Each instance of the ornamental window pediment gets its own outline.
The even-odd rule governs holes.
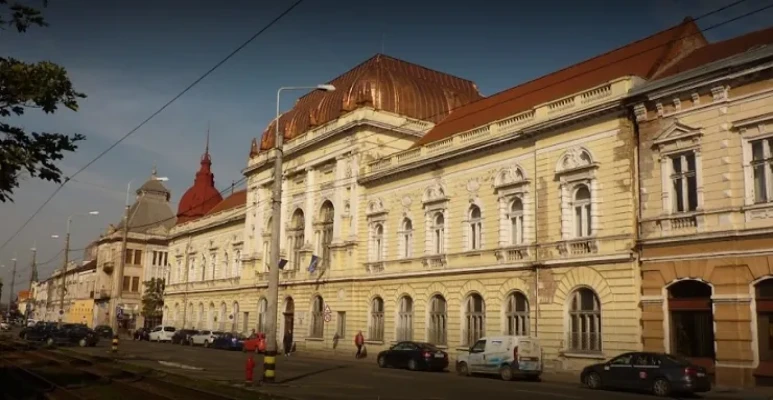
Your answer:
[[[387,209],[385,208],[383,200],[381,198],[377,198],[369,201],[367,206],[366,215],[371,216],[375,216],[387,213]]]
[[[516,165],[514,166],[504,168],[497,172],[494,178],[493,187],[498,190],[512,188],[522,186],[528,184],[529,182],[522,168]]]
[[[446,191],[444,187],[441,183],[435,183],[427,188],[424,192],[422,199],[422,201],[425,205],[431,203],[443,202],[449,199]]]
[[[574,173],[579,173],[592,170],[598,166],[596,162],[594,161],[590,151],[582,147],[572,147],[565,151],[563,155],[559,159],[556,165],[556,175],[563,176],[570,175]]]
[[[699,143],[703,134],[701,129],[683,123],[676,119],[653,140],[653,145],[658,152],[678,150],[693,147]]]

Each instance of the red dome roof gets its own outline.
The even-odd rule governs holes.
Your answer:
[[[196,174],[193,186],[188,189],[183,195],[179,203],[177,217],[177,224],[181,224],[202,217],[223,200],[221,195],[214,185],[214,175],[211,171],[211,159],[208,150],[208,143],[207,148],[202,156],[199,170]]]

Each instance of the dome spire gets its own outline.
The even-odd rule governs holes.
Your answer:
[[[209,153],[209,149],[210,129],[210,124],[208,121],[208,124],[206,136],[205,151],[203,155],[202,156],[202,164],[206,161],[210,163],[211,165],[211,158]]]

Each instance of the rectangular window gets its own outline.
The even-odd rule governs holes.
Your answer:
[[[765,203],[771,201],[772,196],[771,189],[773,186],[772,182],[773,176],[772,170],[773,166],[773,155],[770,148],[773,147],[773,138],[770,139],[764,139],[751,142],[751,146],[752,158],[751,165],[753,172],[753,177],[754,185],[753,187],[755,203]]]
[[[337,331],[338,335],[342,338],[346,338],[346,313],[344,312],[339,311],[337,314]]]
[[[688,212],[695,211],[698,205],[697,196],[697,185],[696,160],[694,151],[671,156],[672,175],[670,176],[672,184],[672,195],[673,199],[672,206],[672,212]]]
[[[134,259],[134,261],[133,259],[135,265],[142,265],[142,250],[135,250]]]
[[[133,254],[133,250],[129,249],[128,248],[125,252],[125,256],[124,263],[127,264],[132,264]]]
[[[122,286],[122,290],[125,291],[129,291],[130,289],[131,277],[125,276],[123,278]]]
[[[132,284],[131,291],[134,292],[139,292],[139,284],[140,278],[138,277],[132,277]]]

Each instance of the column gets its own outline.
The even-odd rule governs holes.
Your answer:
[[[349,240],[354,241],[358,240],[357,233],[359,226],[359,199],[360,189],[357,183],[358,169],[358,165],[357,163],[358,157],[352,156],[350,159],[351,167],[350,165],[351,175],[350,184],[352,188],[349,201],[350,201],[351,227]]]
[[[344,209],[344,205],[343,198],[345,171],[347,159],[346,155],[336,156],[336,165],[334,187],[334,205],[335,211],[334,215],[333,238],[333,243],[340,243],[342,240],[341,236],[342,230],[342,216]]]

